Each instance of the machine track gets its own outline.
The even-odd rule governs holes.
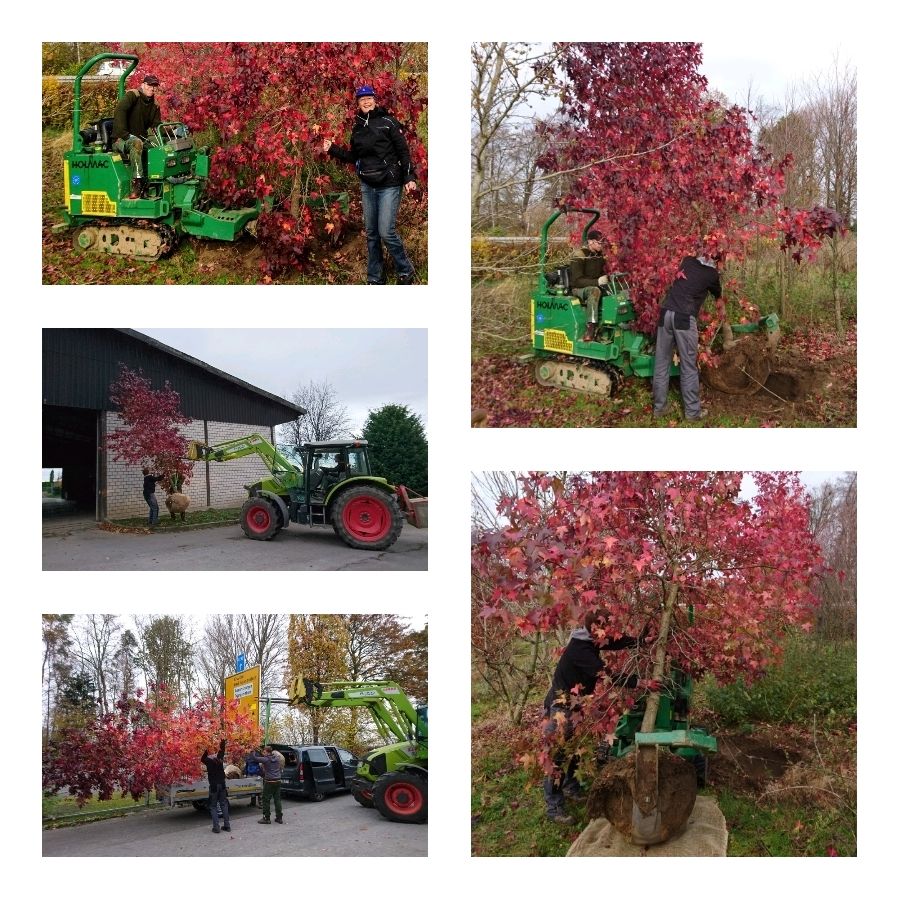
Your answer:
[[[137,220],[133,223],[128,220],[114,220],[85,226],[77,230],[74,236],[74,245],[76,249],[87,252],[95,252],[148,260],[156,260],[162,258],[174,248],[177,241],[176,233],[171,226],[146,220]]]
[[[535,361],[534,372],[536,380],[543,386],[572,390],[590,394],[597,397],[610,398],[614,396],[623,384],[625,376],[618,368],[604,361],[580,359],[561,354],[552,356],[542,357]]]

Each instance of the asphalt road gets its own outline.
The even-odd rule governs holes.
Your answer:
[[[231,809],[231,832],[212,833],[210,815],[195,811],[192,807],[152,811],[81,825],[43,831],[43,856],[222,856],[427,856],[427,826],[390,822],[373,809],[364,809],[348,794],[335,794],[318,803],[283,797],[284,824],[259,825],[260,810],[244,801],[236,802]]]
[[[330,528],[290,526],[269,542],[246,539],[238,525],[175,532],[159,532],[151,534],[120,534],[93,528],[43,538],[43,570],[155,570],[208,571],[231,570],[427,571],[427,530],[405,525],[396,543],[384,551],[355,550],[343,543]]]

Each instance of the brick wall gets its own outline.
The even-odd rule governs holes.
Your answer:
[[[190,509],[240,507],[247,496],[244,485],[253,483],[269,475],[268,471],[257,456],[219,463],[195,462],[192,480],[183,490],[191,499]],[[143,478],[140,467],[114,461],[110,454],[106,454],[106,514],[109,520],[145,515],[148,508],[142,496]],[[187,439],[204,441],[211,445],[255,433],[262,435],[266,440],[273,441],[272,428],[265,426],[192,420],[190,424],[181,427],[180,431]],[[108,411],[106,415],[106,429],[109,434],[122,425],[121,420],[117,414]],[[164,506],[165,492],[159,486],[156,493],[162,515],[169,515]],[[210,475],[207,486],[207,467]]]

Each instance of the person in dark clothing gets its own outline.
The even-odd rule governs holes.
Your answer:
[[[159,517],[159,506],[155,494],[156,484],[162,480],[164,476],[152,474],[148,467],[142,468],[143,480],[143,496],[149,507],[149,527],[153,527],[157,524]]]
[[[587,303],[587,321],[586,330],[582,340],[588,342],[594,339],[598,321],[599,302],[605,290],[607,283],[605,258],[602,251],[602,235],[597,231],[589,231],[587,238],[587,246],[580,249],[569,262],[569,273],[571,290],[573,295]]]
[[[155,92],[160,83],[156,76],[148,74],[144,78],[139,88],[127,91],[115,108],[113,126],[113,148],[129,161],[132,175],[130,199],[138,199],[146,188],[146,181],[143,170],[143,157],[144,143],[150,131],[161,123],[161,113],[155,99]]]
[[[397,215],[402,191],[408,193],[416,189],[416,176],[411,163],[409,148],[401,126],[384,108],[376,105],[374,88],[364,84],[355,93],[358,109],[351,133],[349,150],[339,147],[327,138],[324,142],[324,151],[343,162],[354,164],[361,186],[364,219],[368,249],[367,284],[386,284],[382,243],[387,247],[395,263],[398,284],[408,285],[413,283],[415,272],[396,228]]]
[[[269,745],[262,748],[260,753],[254,753],[247,756],[247,763],[257,763],[261,770],[263,781],[263,792],[262,796],[263,816],[257,823],[262,824],[271,824],[270,814],[271,805],[274,800],[276,823],[283,824],[281,797],[281,779],[283,768],[283,757],[279,754],[275,753]]]
[[[607,640],[600,646],[591,631],[598,618],[597,613],[588,613],[583,626],[573,630],[554,671],[550,687],[544,701],[545,716],[543,730],[546,737],[556,734],[562,715],[563,736],[566,741],[572,736],[571,714],[578,706],[577,698],[573,699],[572,690],[578,685],[577,696],[593,695],[598,680],[605,667],[601,652],[621,650],[636,646],[639,639],[625,636],[617,640]],[[560,824],[571,824],[575,820],[565,812],[565,797],[580,795],[581,789],[575,776],[578,760],[574,755],[566,764],[566,752],[562,748],[553,755],[554,765],[562,772],[558,777],[546,776],[543,785],[547,816],[550,820]]]
[[[695,421],[705,418],[708,412],[701,408],[699,390],[699,370],[697,364],[698,342],[697,317],[708,294],[716,298],[722,297],[722,290],[717,264],[724,258],[720,254],[713,258],[702,255],[684,258],[679,267],[679,274],[668,291],[659,310],[653,383],[653,415],[658,418],[666,415],[671,363],[674,349],[678,351],[680,370],[680,383],[685,419]]]
[[[214,756],[210,755],[208,749],[204,751],[201,757],[201,763],[206,766],[209,785],[209,806],[213,824],[211,829],[215,833],[220,833],[219,820],[219,811],[221,811],[222,825],[222,830],[231,832],[224,763],[226,741],[222,739],[220,743],[218,753]]]

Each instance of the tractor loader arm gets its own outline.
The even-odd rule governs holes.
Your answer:
[[[274,446],[257,433],[211,446],[195,440],[189,443],[187,458],[194,461],[207,461],[224,462],[256,454],[275,478],[281,479],[287,476],[295,477],[300,474],[298,468]]]

